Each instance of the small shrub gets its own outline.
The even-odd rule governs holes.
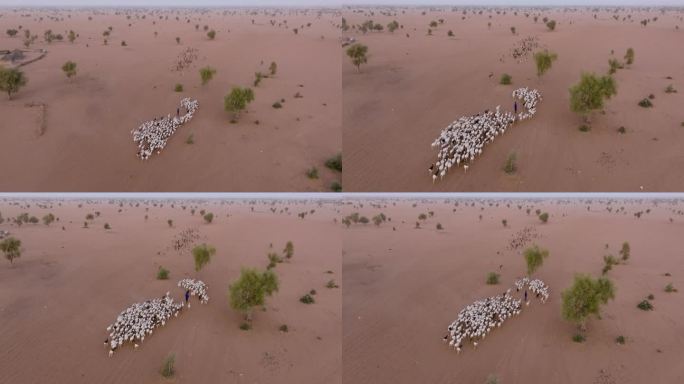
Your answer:
[[[672,84],[671,84],[667,86],[665,90],[665,93],[677,93],[677,91],[673,86]]]
[[[499,284],[500,275],[497,273],[493,272],[489,272],[487,276],[486,283],[486,284],[490,285],[494,285]]]
[[[623,261],[627,261],[630,258],[631,250],[630,246],[628,242],[623,242],[621,250],[619,251],[619,255],[620,255]]]
[[[289,331],[288,326],[285,324],[284,324],[279,327],[279,331],[286,333]]]
[[[653,305],[647,300],[643,300],[639,303],[638,303],[637,307],[642,310],[647,311],[653,310]]]
[[[617,337],[616,337],[615,341],[617,344],[621,344],[621,345],[625,344],[626,340],[627,339],[623,336],[621,335]]]
[[[111,229],[111,227],[109,223],[105,223],[104,225],[104,229],[107,230]]]
[[[625,134],[626,132],[626,128],[623,126],[622,126],[617,129],[618,133]]]
[[[541,214],[540,213],[539,218],[542,222],[543,223],[547,223],[549,217],[548,213],[545,212]]]
[[[438,230],[443,230],[443,227],[441,223],[437,223],[436,228]]]
[[[510,154],[509,155],[504,165],[503,169],[506,174],[512,174],[516,172],[517,170],[517,166],[516,159],[517,161],[517,156],[515,152],[514,152]]]
[[[306,174],[309,179],[317,179],[319,178],[318,171],[316,167],[312,167],[306,171]]]
[[[282,104],[278,101],[276,102],[271,106],[275,109],[279,109],[282,108]]]
[[[339,287],[334,280],[329,280],[326,285],[326,288],[332,289],[335,288],[339,288]]]
[[[586,132],[590,131],[590,127],[588,125],[584,124],[580,126],[579,129],[582,132]]]
[[[214,217],[213,213],[209,212],[211,213],[206,213],[203,217],[206,223],[208,224],[212,223]]]
[[[654,300],[654,296],[653,294],[649,294],[647,297],[648,300]]]
[[[672,283],[670,283],[665,287],[664,291],[669,293],[676,292],[678,291],[674,288],[674,287]]]
[[[644,98],[637,104],[643,108],[649,108],[653,107],[653,105],[651,101],[647,98]]]
[[[178,83],[177,83],[174,88],[174,91],[177,92],[183,92],[184,89],[182,84]]]
[[[190,145],[194,144],[194,135],[191,133],[187,138],[185,142]]]
[[[335,171],[342,172],[342,157],[341,153],[333,157],[326,160],[325,165],[328,168]]]
[[[341,192],[342,190],[342,186],[339,182],[335,181],[331,183],[330,188],[333,192]]]
[[[242,331],[247,331],[251,329],[252,327],[250,323],[248,322],[244,322],[240,324],[239,329],[244,330]]]
[[[508,85],[512,84],[512,78],[509,74],[505,74],[505,73],[501,76],[500,80],[500,84],[503,85]]]
[[[207,36],[210,40],[214,40],[216,36],[216,31],[212,29],[213,30],[211,30],[207,32]]]
[[[578,333],[572,336],[572,340],[577,343],[581,343],[585,341],[586,339],[584,335]]]
[[[170,354],[164,361],[161,369],[160,372],[163,377],[168,378],[173,377],[175,373],[175,367],[174,369],[175,361],[175,354]]]
[[[161,265],[158,269],[156,277],[159,280],[167,280],[169,277],[169,270],[168,270],[163,267]]]
[[[315,301],[313,297],[309,294],[306,294],[300,298],[299,301],[305,304],[313,304]]]

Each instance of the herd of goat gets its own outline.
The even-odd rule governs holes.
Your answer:
[[[529,119],[535,115],[537,105],[542,98],[540,93],[537,89],[519,88],[512,93],[517,110],[517,101],[521,99],[523,108],[519,113],[501,112],[500,106],[496,107],[495,111],[487,110],[472,116],[461,117],[442,130],[438,138],[432,143],[432,147],[439,148],[436,164],[432,164],[428,170],[432,176],[433,182],[444,177],[451,167],[463,165],[465,172],[477,156],[481,155],[485,145],[490,143],[499,135],[503,135],[508,127],[515,122]]]
[[[456,319],[448,327],[448,334],[442,339],[446,342],[460,354],[464,341],[470,341],[476,349],[479,341],[484,339],[494,329],[500,327],[508,319],[519,314],[523,310],[522,301],[512,296],[509,289],[503,294],[476,301],[460,311]],[[542,280],[536,279],[532,280],[526,277],[515,281],[515,287],[518,292],[526,287],[543,303],[549,298],[548,287]]]
[[[120,313],[117,317],[115,322],[106,328],[109,336],[104,343],[109,349],[110,358],[116,350],[128,342],[133,343],[135,349],[144,341],[146,336],[152,335],[156,328],[165,326],[166,322],[173,317],[177,317],[185,305],[184,301],[176,302],[170,297],[170,293],[166,292],[164,296],[139,303],[135,303]],[[199,280],[183,279],[177,285],[189,292],[189,296],[198,296],[201,303],[207,303],[209,298],[207,294],[207,287],[205,283]]]
[[[149,159],[155,151],[159,154],[165,147],[169,138],[173,135],[180,126],[190,121],[198,108],[198,101],[190,98],[183,98],[180,102],[180,107],[177,111],[176,116],[169,115],[144,122],[136,129],[131,132],[133,136],[133,141],[138,144],[138,151],[137,156],[143,160]],[[179,115],[182,109],[186,113]]]

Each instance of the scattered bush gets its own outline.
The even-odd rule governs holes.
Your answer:
[[[579,274],[575,276],[573,285],[562,293],[562,316],[567,320],[577,323],[580,329],[584,329],[586,321],[590,315],[599,315],[601,305],[614,298],[615,292],[615,288],[612,282],[608,278],[603,278],[594,279],[588,275]]]
[[[316,167],[312,167],[306,171],[306,174],[309,179],[319,179],[318,170]]]
[[[337,181],[335,181],[331,183],[330,188],[333,192],[342,192],[342,185]]]
[[[637,307],[642,310],[647,311],[653,310],[654,307],[653,306],[648,300],[642,300],[641,302],[637,304]]]
[[[335,156],[326,160],[325,165],[328,168],[335,171],[342,172],[342,157],[341,153],[340,153]]]
[[[487,276],[486,283],[486,284],[490,285],[494,285],[499,284],[500,275],[497,273],[493,272],[489,272]]]
[[[584,124],[580,126],[579,129],[582,132],[587,132],[591,130],[589,129],[591,129],[589,125]]]
[[[627,261],[630,257],[631,253],[631,248],[628,242],[623,242],[621,250],[619,251],[619,255],[620,255],[623,261]]]
[[[335,288],[339,288],[339,287],[334,280],[329,280],[326,285],[326,288],[332,289]]]
[[[213,213],[209,212],[211,213],[206,213],[203,217],[206,223],[208,224],[212,223],[214,217]]]
[[[76,63],[71,61],[67,61],[62,67],[63,72],[64,72],[68,79],[76,75],[77,71],[76,72],[77,65]]]
[[[174,376],[175,372],[175,354],[171,354],[166,357],[160,370],[160,374],[164,377],[166,378],[170,378]]]
[[[665,287],[664,291],[669,293],[676,292],[678,292],[677,291],[676,287],[675,289],[672,283],[670,283]]]
[[[6,259],[10,261],[11,264],[13,264],[13,261],[21,256],[21,244],[22,244],[21,240],[17,239],[13,237],[8,237],[0,242],[0,249],[5,255]]]
[[[542,222],[543,223],[547,223],[549,217],[548,213],[545,212],[541,214],[540,213],[539,218]]]
[[[615,81],[612,77],[608,76],[597,77],[596,75],[589,73],[583,73],[579,83],[570,88],[570,106],[572,111],[584,115],[585,119],[588,119],[588,114],[597,109],[602,109],[604,105],[604,101],[617,94],[617,86]]]
[[[224,99],[224,109],[229,112],[232,112],[234,120],[237,120],[239,113],[245,109],[249,103],[251,103],[254,99],[254,93],[252,89],[248,88],[234,87],[231,91]]]
[[[244,322],[240,324],[239,329],[244,330],[242,331],[247,331],[251,329],[252,327],[251,323],[247,322]]]
[[[584,335],[577,333],[572,336],[572,340],[577,343],[581,343],[585,341],[586,339]]]
[[[255,269],[244,268],[241,272],[240,278],[229,287],[229,294],[231,307],[244,313],[246,321],[251,323],[251,315],[253,307],[263,305],[265,301],[266,296],[271,296],[273,293],[278,291],[279,285],[277,275],[271,271],[260,272]]]
[[[288,241],[283,251],[284,254],[287,259],[291,259],[293,257],[294,251],[294,247],[292,241]]]
[[[673,87],[672,83],[665,88],[665,93],[677,93],[677,90]]]
[[[212,29],[213,30],[211,30],[207,32],[207,36],[210,40],[214,40],[216,36],[216,31]]]
[[[177,92],[183,92],[184,88],[182,84],[178,83],[177,83],[174,88],[174,91]]]
[[[213,68],[209,66],[205,67],[204,67],[199,70],[202,85],[206,85],[210,80],[212,80],[217,71]]]
[[[279,327],[279,331],[286,333],[289,331],[288,326],[285,324],[284,324]]]
[[[547,28],[551,31],[554,31],[556,26],[556,22],[555,20],[551,20],[546,23]]]
[[[508,85],[512,84],[512,78],[509,74],[503,73],[500,79],[500,84],[503,85]]]
[[[161,265],[158,269],[156,277],[159,280],[167,280],[169,277],[169,270],[168,270],[163,267]]]
[[[111,229],[111,227],[109,223],[105,223],[104,225],[104,229],[107,230]]]
[[[527,272],[529,276],[537,269],[542,266],[544,261],[549,255],[549,251],[545,249],[539,248],[536,244],[532,247],[528,248],[524,251],[524,256],[527,266]]]
[[[299,301],[305,304],[312,304],[315,302],[314,297],[307,293],[299,299]]]
[[[534,54],[534,58],[537,71],[537,75],[540,77],[547,71],[552,67],[553,62],[557,60],[558,57],[556,53],[550,52],[547,50],[541,51]]]
[[[638,105],[643,108],[649,108],[653,107],[653,103],[647,98],[645,98],[640,101],[639,101]]]
[[[193,259],[194,257],[195,269],[196,271],[200,271],[204,266],[210,262],[212,256],[216,253],[216,249],[212,246],[206,244],[202,244],[194,247],[192,251]]]

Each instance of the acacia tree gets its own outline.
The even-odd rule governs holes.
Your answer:
[[[248,104],[254,100],[254,93],[251,88],[246,87],[244,88],[238,87],[234,87],[229,94],[225,96],[224,101],[224,109],[229,112],[233,113],[233,120],[235,121],[239,118],[239,113],[245,109]]]
[[[210,262],[212,256],[216,253],[216,249],[212,246],[205,244],[193,247],[192,254],[194,259],[195,267],[195,271],[200,271],[204,266]]]
[[[547,50],[541,51],[534,54],[534,58],[537,70],[537,75],[540,77],[547,71],[552,67],[553,62],[557,60],[558,57],[556,53],[550,52]]]
[[[252,318],[252,311],[255,306],[260,306],[264,304],[266,296],[270,296],[279,289],[279,282],[277,276],[273,271],[269,270],[262,272],[255,269],[243,268],[239,279],[229,286],[229,298],[231,307],[243,313],[247,322],[251,322]]]
[[[600,306],[606,303],[615,296],[615,288],[613,282],[606,278],[593,279],[590,275],[579,274],[575,276],[573,285],[562,293],[562,315],[564,319],[576,323],[581,331],[586,330],[586,322],[590,315],[600,316]]]
[[[617,86],[615,81],[611,76],[607,75],[599,77],[592,73],[583,73],[579,83],[570,88],[570,104],[571,110],[582,115],[587,123],[589,122],[589,114],[595,110],[602,109],[606,100],[617,94]]]
[[[360,72],[360,65],[367,63],[368,59],[367,57],[368,47],[359,43],[357,43],[350,46],[346,51],[347,55],[351,60],[354,66],[356,66],[358,71]]]
[[[8,92],[7,93],[10,100],[12,99],[12,94],[18,92],[21,87],[25,86],[28,80],[22,71],[15,68],[9,69],[5,69],[0,67],[0,91]]]
[[[13,264],[13,260],[21,256],[21,240],[17,239],[13,237],[9,237],[0,242],[0,250],[4,253],[6,258]]]
[[[77,65],[76,63],[71,61],[67,61],[62,67],[63,72],[64,72],[68,79],[76,75],[77,71],[76,72]]]
[[[537,269],[543,265],[544,259],[549,256],[549,251],[545,249],[539,248],[536,244],[533,247],[526,249],[524,253],[524,257],[526,261],[527,267],[527,272],[529,276]]]

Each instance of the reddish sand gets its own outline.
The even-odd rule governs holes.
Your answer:
[[[684,138],[684,114],[681,107],[684,102],[684,51],[678,48],[684,38],[684,20],[684,9],[678,8],[664,11],[624,9],[618,11],[620,21],[613,20],[614,10],[594,12],[588,9],[519,10],[516,17],[511,9],[493,9],[480,15],[468,12],[464,20],[461,9],[348,8],[342,12],[349,25],[358,25],[370,19],[385,26],[385,31],[364,33],[351,29],[344,34],[369,47],[369,60],[358,73],[347,56],[343,57],[343,143],[345,158],[344,186],[346,191],[641,191],[680,191],[684,189],[682,142]],[[500,105],[507,110],[512,110],[511,93],[516,87],[538,88],[544,96],[533,119],[516,125],[488,146],[466,173],[454,167],[444,180],[433,185],[427,169],[436,160],[437,150],[430,147],[442,129],[461,116],[473,115]],[[635,48],[636,58],[633,66],[617,71],[618,94],[606,103],[605,115],[594,113],[591,132],[580,132],[581,118],[570,110],[568,89],[579,80],[582,71],[607,74],[609,58],[622,59],[628,47]],[[538,80],[532,57],[519,63],[509,54],[517,41],[530,36],[537,36],[541,45],[558,54],[558,59],[542,78]],[[509,176],[501,170],[511,151],[517,154],[518,173]],[[636,104],[650,94],[654,94],[653,108],[641,108]],[[542,22],[543,17],[557,20],[556,31],[550,32]],[[444,24],[433,29],[433,36],[427,36],[430,21],[444,18]],[[394,19],[404,27],[390,34],[385,25]],[[498,83],[503,72],[512,75],[513,85],[505,86]],[[671,83],[680,93],[665,94],[664,90]],[[642,28],[641,19],[659,18]],[[626,134],[617,133],[620,126],[625,126]],[[449,29],[455,33],[453,39],[447,36]],[[533,22],[533,15],[539,15],[539,22]],[[517,35],[510,33],[514,25]]]
[[[217,202],[165,202],[163,207],[140,201],[140,207],[124,203],[119,213],[118,202],[91,202],[87,203],[50,201],[39,205],[36,201],[19,201],[20,206],[0,201],[0,211],[6,220],[23,212],[40,217],[52,211],[60,220],[49,226],[41,224],[25,224],[19,227],[7,221],[0,225],[0,230],[8,230],[23,242],[23,254],[11,265],[3,256],[0,268],[0,342],[4,348],[0,365],[0,383],[146,383],[165,382],[188,383],[341,383],[341,289],[327,289],[325,283],[334,278],[341,286],[341,232],[332,219],[340,215],[335,202],[235,202],[229,205]],[[199,278],[208,284],[209,302],[206,306],[191,300],[192,306],[147,338],[136,351],[129,344],[109,358],[102,341],[107,337],[106,327],[129,305],[170,292],[177,301],[182,299],[183,291],[175,285],[184,277]],[[280,280],[280,291],[267,299],[264,310],[255,310],[252,331],[243,331],[238,328],[243,316],[230,308],[227,297],[228,285],[238,277],[242,267],[266,268],[268,251],[279,252],[290,239],[295,250],[292,260],[278,265],[275,270]],[[199,241],[216,246],[217,253],[203,270],[195,273],[190,248],[180,252],[172,248],[173,239],[180,231],[195,227],[199,232]],[[177,373],[172,381],[163,380],[159,373],[162,362],[169,353],[175,353]],[[314,305],[304,305],[298,299],[312,289],[317,291]],[[160,264],[171,271],[169,280],[156,280],[155,275]],[[215,213],[213,224],[205,224],[199,214],[200,208]],[[84,229],[85,214],[97,211],[102,213]],[[296,214],[315,209],[302,220]],[[287,334],[278,330],[283,323],[289,327]],[[104,223],[110,223],[112,230],[104,230]],[[199,211],[191,216],[191,207]],[[173,219],[173,229],[166,223]]]
[[[23,48],[23,32],[27,29],[40,37],[32,47],[48,49],[47,57],[23,67],[29,83],[10,100],[0,96],[0,140],[3,144],[0,159],[6,177],[0,183],[1,191],[328,191],[331,183],[341,179],[339,173],[326,169],[323,162],[341,151],[341,74],[337,22],[339,11],[334,9],[314,10],[294,9],[274,10],[226,9],[198,10],[169,9],[101,10],[70,10],[2,9],[0,13],[0,50]],[[178,130],[162,153],[147,161],[136,158],[137,147],[130,132],[144,121],[174,113],[182,96],[199,100],[199,110],[192,121]],[[255,89],[255,98],[237,124],[230,124],[231,115],[224,110],[224,97],[235,86],[252,86],[257,70],[266,73],[272,60],[279,64],[275,78],[264,79]],[[178,55],[188,48],[198,49],[198,58],[184,71],[174,70]],[[205,65],[217,69],[216,77],[203,87],[198,72]],[[60,68],[68,60],[76,61],[78,74],[69,81]],[[43,32],[49,29],[65,37],[64,42],[43,42]],[[304,172],[315,165],[321,178],[309,180]],[[18,37],[9,38],[4,30],[21,26]],[[216,30],[216,40],[208,40],[204,25]],[[69,29],[80,35],[72,45],[66,39]],[[43,111],[30,103],[46,104],[45,125],[42,129]],[[103,32],[113,26],[108,45],[103,44]],[[285,99],[282,110],[271,107],[279,99]],[[184,84],[184,92],[173,92],[176,83]],[[185,144],[191,133],[195,144]]]
[[[382,212],[392,220],[379,226],[354,224],[343,234],[343,370],[345,383],[483,383],[489,374],[495,374],[502,383],[674,383],[683,381],[684,326],[681,291],[684,286],[684,265],[681,261],[681,236],[684,225],[684,202],[634,202],[613,200],[609,214],[606,201],[566,203],[516,200],[505,202],[487,201],[466,207],[464,199],[458,202],[394,200],[358,202],[344,213],[359,212],[369,218]],[[544,305],[533,299],[531,305],[482,340],[476,350],[468,343],[460,355],[441,342],[446,330],[462,308],[476,300],[499,294],[512,287],[515,279],[526,274],[521,249],[511,250],[508,245],[524,227],[536,235],[525,246],[536,244],[550,251],[550,255],[534,275],[550,285],[550,298]],[[577,328],[561,318],[561,292],[571,285],[575,272],[600,276],[605,253],[616,255],[623,241],[629,241],[632,255],[625,264],[615,266],[606,274],[616,286],[616,297],[602,308],[602,319],[590,318],[585,340],[581,345],[570,340]],[[649,312],[639,310],[636,305],[652,292],[655,309]],[[487,272],[501,273],[500,285],[485,285]],[[418,229],[414,229],[419,213],[435,212]],[[550,214],[549,222],[543,225],[534,213],[537,208]],[[666,293],[663,288],[671,282],[680,293]],[[614,342],[617,335],[624,335],[627,341],[623,346]],[[445,226],[442,231],[435,230],[438,222]],[[508,219],[508,228],[503,227],[501,219]],[[643,211],[640,220],[633,215]]]

